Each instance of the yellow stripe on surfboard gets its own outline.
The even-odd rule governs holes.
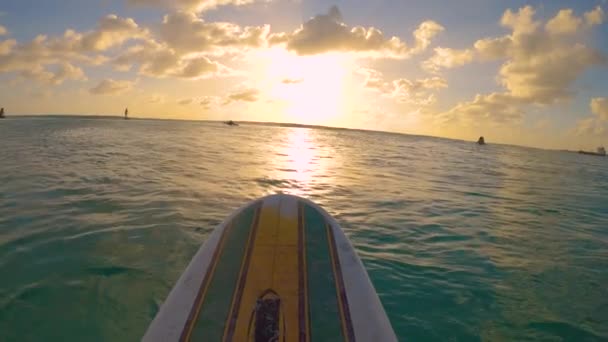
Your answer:
[[[262,207],[259,225],[253,246],[248,272],[239,307],[231,310],[238,310],[238,315],[232,337],[233,341],[248,341],[247,333],[249,329],[250,318],[259,295],[268,289],[273,289],[281,298],[284,319],[287,323],[286,328],[286,342],[298,341],[298,242],[298,223],[297,206],[298,202],[294,199],[281,201],[276,198],[272,198],[264,202]]]

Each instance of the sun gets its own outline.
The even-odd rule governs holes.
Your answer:
[[[298,56],[282,49],[271,49],[266,52],[266,62],[261,74],[268,96],[272,99],[284,104],[283,108],[284,120],[304,124],[312,124],[329,125],[338,123],[345,112],[347,105],[347,85],[354,69],[353,60],[345,54],[329,54],[310,56]]]

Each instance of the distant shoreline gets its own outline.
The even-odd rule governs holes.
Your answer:
[[[473,143],[476,141],[437,136],[416,134],[411,133],[365,129],[350,128],[330,126],[290,123],[255,121],[234,120],[240,124],[274,127],[306,128],[323,129],[337,131],[344,131],[363,132],[384,134],[405,135],[415,137],[428,137],[453,141],[469,142]],[[16,118],[53,118],[88,119],[94,120],[99,119],[124,120],[124,115],[89,115],[67,114],[18,114],[5,117],[5,119]],[[223,124],[225,120],[184,119],[172,118],[128,117],[131,120],[168,121],[176,121],[197,122],[214,123]],[[578,150],[573,150],[553,148],[549,148],[503,143],[492,142],[488,145],[514,146],[515,147],[536,149],[550,151],[578,153]]]

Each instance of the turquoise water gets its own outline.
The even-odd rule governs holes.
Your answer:
[[[500,145],[477,146],[473,143],[436,138],[356,131],[256,126],[227,127],[217,123],[171,121],[64,118],[13,118],[0,121],[0,341],[132,341],[140,339],[161,303],[199,246],[226,215],[250,199],[277,192],[294,193],[318,202],[337,218],[362,258],[397,333],[402,340],[501,341],[509,340],[578,341],[608,340],[608,159],[561,152]]]

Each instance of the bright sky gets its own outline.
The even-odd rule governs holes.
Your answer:
[[[68,0],[22,0],[0,2],[0,105],[9,114],[81,114],[120,115],[128,105],[130,116],[185,119],[223,119],[301,123],[402,132],[474,140],[483,134],[487,141],[553,148],[588,149],[608,143],[608,1],[542,1],[334,0],[105,0],[96,1]]]

